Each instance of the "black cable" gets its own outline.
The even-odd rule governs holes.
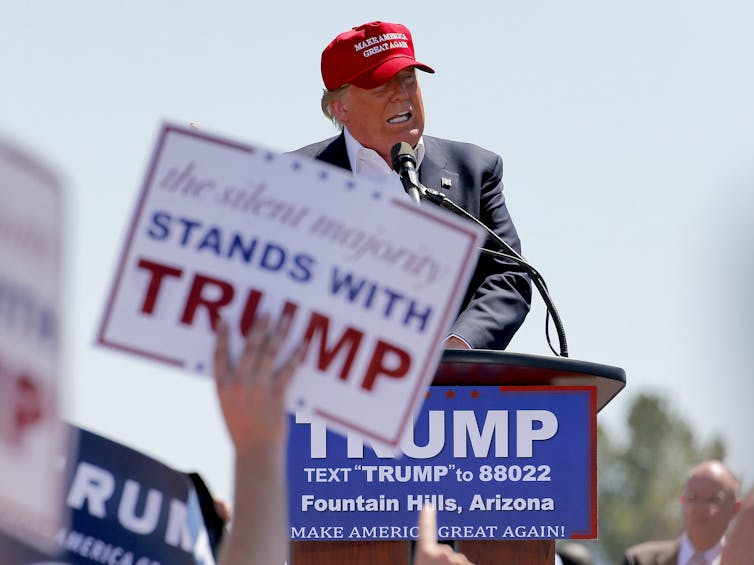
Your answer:
[[[548,346],[554,354],[563,357],[568,357],[568,349],[564,326],[557,310],[550,296],[544,279],[538,271],[532,266],[502,238],[478,219],[439,192],[424,187],[423,194],[424,198],[480,225],[507,253],[480,248],[482,252],[512,262],[521,267],[524,273],[528,274],[546,305],[545,333]],[[560,352],[556,351],[552,345],[549,329],[549,322],[551,316],[558,336]]]
[[[530,279],[536,287],[546,306],[545,334],[548,346],[554,354],[563,357],[568,357],[568,347],[563,324],[556,307],[550,296],[546,283],[540,273],[533,267],[524,260],[520,260],[510,255],[480,247],[481,252],[503,259],[517,263],[521,267],[522,271],[529,275]],[[550,316],[555,326],[558,337],[560,351],[556,351],[552,345],[552,341],[549,332],[549,324]]]
[[[399,175],[405,191],[419,204],[417,196],[430,201],[478,224],[491,236],[506,253],[502,253],[482,248],[481,251],[514,263],[520,266],[524,273],[528,274],[545,302],[547,309],[545,324],[545,334],[548,345],[554,354],[564,357],[568,357],[568,351],[564,327],[548,291],[547,286],[542,276],[515,250],[495,232],[471,214],[453,202],[440,192],[426,187],[421,184],[418,177],[416,156],[410,144],[402,142],[394,145],[391,150],[393,168]],[[549,320],[552,316],[558,335],[560,350],[559,354],[552,346],[549,331]]]

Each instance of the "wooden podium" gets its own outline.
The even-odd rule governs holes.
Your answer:
[[[594,386],[598,411],[625,387],[625,371],[616,367],[564,358],[539,356],[486,350],[446,350],[432,384],[444,386],[472,386],[495,385],[504,387],[529,386]],[[412,541],[291,541],[291,565],[407,565],[411,563]],[[471,562],[481,565],[501,564],[532,565],[550,564],[554,561],[555,545],[554,540],[515,540],[511,541],[491,540],[457,540],[453,547],[465,554]]]

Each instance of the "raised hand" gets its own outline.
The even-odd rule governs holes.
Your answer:
[[[418,525],[419,529],[419,533],[414,561],[414,565],[471,565],[471,562],[461,553],[455,553],[451,547],[447,545],[438,543],[437,538],[437,520],[436,511],[434,507],[430,505],[425,505],[420,512]]]

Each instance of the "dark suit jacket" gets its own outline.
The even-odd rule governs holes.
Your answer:
[[[419,169],[420,182],[426,186],[444,192],[446,196],[491,228],[520,253],[520,241],[505,204],[502,179],[503,166],[501,157],[475,145],[441,139],[425,135],[423,139],[425,147],[425,155]],[[460,337],[476,349],[504,349],[522,323],[529,310],[531,291],[529,279],[519,274],[510,273],[510,266],[498,259],[482,254],[478,262],[456,321],[450,331]],[[340,135],[294,151],[351,171],[344,135]],[[485,247],[498,251],[500,247],[489,238]],[[442,178],[450,180],[450,189],[443,188]]]
[[[631,547],[626,552],[624,558],[624,565],[677,565],[681,544],[681,539],[645,542]]]

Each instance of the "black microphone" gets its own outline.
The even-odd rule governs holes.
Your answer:
[[[399,175],[405,191],[417,205],[419,205],[422,191],[420,182],[418,178],[416,158],[412,147],[407,142],[401,142],[394,145],[391,150],[392,164],[394,169]]]

